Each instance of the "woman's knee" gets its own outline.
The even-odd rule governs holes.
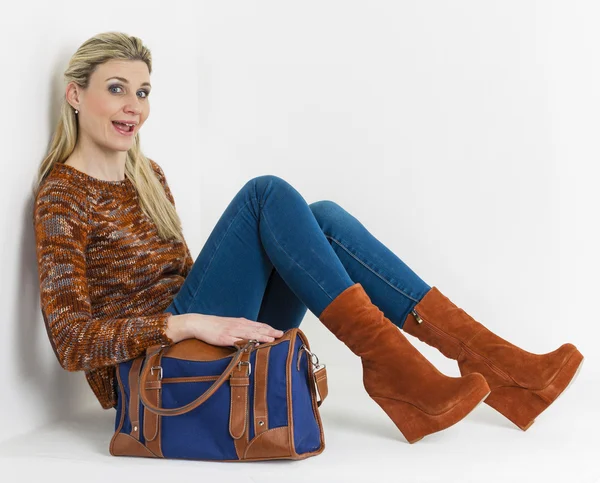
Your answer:
[[[309,204],[310,209],[317,220],[328,219],[332,220],[342,218],[347,212],[339,205],[335,202],[330,200],[321,200],[316,202]]]
[[[243,189],[249,190],[256,194],[257,197],[263,197],[268,190],[280,185],[291,186],[288,182],[279,176],[273,175],[267,174],[269,175],[262,175],[252,178],[245,183]]]

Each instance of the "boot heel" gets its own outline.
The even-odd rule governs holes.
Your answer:
[[[472,394],[468,399],[464,399],[447,411],[439,414],[429,414],[409,403],[389,398],[373,397],[373,399],[386,413],[392,420],[408,442],[411,444],[417,442],[425,436],[429,434],[443,430],[453,425],[462,419],[486,399],[491,392],[485,390],[482,394],[481,391],[475,400]]]
[[[493,389],[485,403],[497,410],[521,429],[525,431],[532,425],[536,417],[551,405],[576,378],[583,363],[583,356],[579,351],[575,351],[555,377],[544,389],[534,390],[513,386],[503,386]]]

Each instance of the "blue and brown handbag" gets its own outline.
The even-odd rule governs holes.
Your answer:
[[[198,339],[186,339],[170,346],[156,345],[148,348],[144,356],[117,365],[118,399],[114,434],[110,443],[110,455],[122,456],[230,461],[249,461],[279,459],[302,459],[320,454],[326,448],[319,407],[327,395],[327,377],[325,368],[311,351],[306,335],[298,327],[286,331],[282,337],[270,343],[259,343],[255,340],[237,340],[235,347],[214,346]]]

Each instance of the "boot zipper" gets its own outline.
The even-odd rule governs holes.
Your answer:
[[[491,368],[490,369],[506,379],[513,380],[509,375],[500,369],[496,367],[493,363],[483,356],[482,356],[474,351],[461,341],[453,336],[448,334],[431,323],[424,319],[413,308],[412,313],[419,324],[425,323],[428,327],[436,332],[441,336],[455,343],[457,343],[467,352],[476,358],[482,361]]]

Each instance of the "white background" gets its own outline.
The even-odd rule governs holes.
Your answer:
[[[65,424],[85,408],[111,425],[112,413],[102,411],[81,373],[66,373],[55,359],[41,317],[31,209],[33,178],[50,142],[64,90],[62,71],[81,42],[101,31],[120,30],[140,37],[153,52],[151,114],[141,133],[143,151],[162,165],[173,192],[192,254],[195,258],[230,199],[249,178],[263,174],[276,174],[294,185],[308,202],[330,198],[348,210],[424,279],[501,336],[534,353],[550,352],[566,341],[576,344],[586,358],[579,380],[527,433],[516,432],[484,404],[477,408],[503,434],[527,443],[539,426],[565,425],[548,437],[559,444],[573,437],[576,426],[590,438],[599,427],[597,411],[582,415],[600,373],[597,355],[600,254],[598,169],[600,116],[599,3],[592,1],[326,1],[196,1],[156,2],[16,2],[0,16],[2,172],[0,178],[2,301],[0,441],[35,433],[34,429],[62,420]],[[362,396],[360,366],[355,357],[308,313],[302,325],[316,353],[330,365],[331,400],[345,388]],[[460,423],[437,438],[440,453],[490,437],[475,423],[476,434],[458,442]],[[457,364],[414,338],[409,339],[447,375],[459,375]],[[409,451],[425,444],[405,445],[388,439],[408,465]],[[397,431],[373,403],[363,400],[391,433]],[[327,434],[335,434],[335,412],[324,413]],[[580,465],[580,481],[591,481],[600,474]],[[596,448],[578,438],[573,455]],[[506,451],[515,444],[509,437],[496,451]],[[93,449],[108,455],[106,439]],[[536,467],[525,473],[535,481]],[[364,444],[355,434],[353,447]]]

